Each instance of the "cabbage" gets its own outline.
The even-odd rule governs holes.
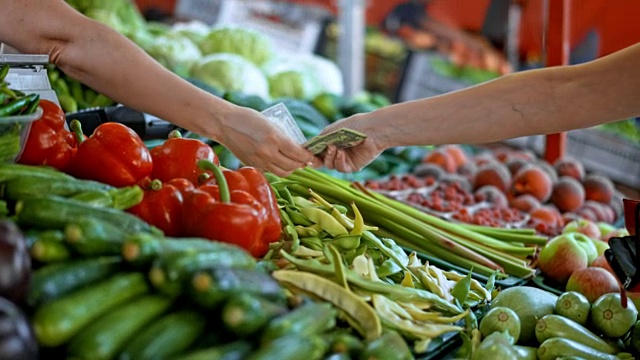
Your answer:
[[[238,55],[234,54],[221,53],[208,55],[201,59],[192,69],[192,77],[214,87],[227,92],[232,91],[239,91],[245,94],[259,96],[265,99],[269,99],[268,83],[265,76],[256,65]]]
[[[170,34],[156,37],[151,43],[144,46],[145,51],[164,66],[177,74],[184,76],[188,75],[190,69],[202,56],[198,47],[188,38]]]
[[[244,28],[229,26],[213,28],[199,44],[198,44],[203,54],[228,53],[236,54],[250,61],[255,65],[260,66],[270,60],[273,55],[273,45],[270,38],[254,30]]]
[[[314,77],[303,71],[294,69],[290,70],[285,70],[273,74],[268,77],[270,97],[274,98],[289,97],[298,99],[307,100],[312,99],[321,92],[318,84]]]
[[[201,21],[195,20],[191,20],[193,21],[175,23],[171,28],[171,33],[178,35],[182,37],[187,37],[196,44],[199,44],[207,35],[211,30],[210,26],[205,23]]]
[[[320,56],[312,54],[301,55],[299,54],[285,54],[273,59],[264,65],[263,68],[270,80],[278,74],[295,72],[304,74],[304,76],[294,75],[289,75],[286,77],[297,77],[299,80],[288,80],[301,82],[303,83],[296,86],[301,89],[305,89],[302,94],[295,95],[291,94],[289,95],[302,99],[307,99],[321,93],[328,93],[340,96],[344,95],[344,88],[342,72],[332,61]],[[280,91],[276,89],[272,89],[272,93]],[[278,82],[281,82],[281,76],[278,76]],[[281,83],[273,86],[283,86]],[[310,84],[314,88],[307,88]]]

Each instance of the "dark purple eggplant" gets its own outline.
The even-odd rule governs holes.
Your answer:
[[[31,360],[38,359],[38,345],[33,332],[26,317],[15,304],[4,298],[0,297],[0,360]]]
[[[13,221],[6,220],[0,220],[0,296],[8,299],[16,303],[21,304],[25,298],[29,285],[31,274],[31,259],[28,250],[26,237]]]

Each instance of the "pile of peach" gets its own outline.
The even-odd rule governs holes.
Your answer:
[[[494,205],[494,212],[487,217],[498,216],[506,209],[519,211],[507,211],[508,214],[516,214],[520,211],[526,214],[528,218],[526,226],[538,230],[541,234],[558,235],[567,222],[577,219],[586,219],[599,222],[613,223],[622,213],[622,201],[609,178],[596,174],[586,174],[582,163],[572,158],[563,158],[552,164],[538,158],[531,151],[508,148],[491,149],[477,154],[466,153],[462,147],[455,145],[447,145],[436,148],[425,156],[422,163],[416,167],[412,176],[396,176],[380,182],[370,182],[365,185],[373,189],[396,190],[429,186],[435,183],[458,184],[456,190],[468,191],[476,202],[487,202]],[[463,219],[463,214],[458,214],[458,221],[475,222],[472,218]],[[422,206],[429,206],[429,201],[434,202],[433,198],[418,203]],[[449,210],[458,211],[465,207],[452,208],[448,203]],[[502,221],[494,222],[493,226],[500,226]],[[431,197],[441,198],[436,194]]]

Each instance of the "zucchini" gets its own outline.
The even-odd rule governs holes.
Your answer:
[[[33,239],[29,250],[32,259],[42,263],[49,263],[65,261],[71,258],[71,253],[63,239],[64,236],[62,232],[58,230],[48,230],[38,233]]]
[[[121,258],[117,256],[107,257],[74,260],[67,262],[51,264],[45,266],[34,271],[27,297],[27,303],[34,308],[44,303],[58,298],[84,286],[94,283],[116,273],[120,269],[123,262]]]
[[[233,342],[194,351],[178,357],[172,358],[172,360],[240,360],[245,359],[252,349],[251,343],[242,340],[238,340]]]
[[[117,226],[111,223],[97,218],[85,217],[80,217],[67,224],[64,231],[66,240],[70,247],[81,255],[88,256],[117,255],[121,253],[124,240],[127,234]]]
[[[239,252],[234,249],[231,251],[211,251],[189,252],[177,252],[164,254],[156,259],[149,273],[149,277],[153,285],[161,292],[172,296],[176,296],[182,293],[187,282],[196,272],[209,268],[214,264],[217,266],[222,266],[242,268],[251,268],[255,267],[256,263],[255,259],[247,252]]]
[[[550,338],[559,337],[575,341],[602,352],[609,354],[614,354],[619,351],[616,347],[612,346],[603,339],[590,331],[585,327],[574,321],[566,317],[554,314],[549,314],[537,321],[535,329],[535,335],[538,341],[541,343]]]
[[[162,237],[154,234],[146,233],[138,233],[127,236],[122,248],[122,252],[125,259],[130,262],[141,265],[147,264],[159,256],[171,253],[182,252],[210,251],[235,252],[246,253],[246,251],[239,247],[231,244],[209,240],[202,238],[180,238]]]
[[[144,327],[167,311],[172,303],[172,299],[157,294],[143,296],[113,311],[106,314],[90,325],[71,341],[68,348],[68,352],[73,358],[91,360],[107,360],[114,359],[123,348],[128,340],[132,338]]]
[[[16,207],[16,220],[19,224],[38,228],[53,229],[58,229],[62,230],[65,226],[81,217],[93,217],[110,223],[121,228],[122,231],[129,233],[154,231],[153,227],[138,217],[123,211],[109,208],[101,208],[92,206],[82,202],[70,200],[59,196],[46,196],[48,197],[22,199],[17,202]]]
[[[275,359],[282,360],[298,360],[302,359],[309,360],[315,360],[322,359],[328,347],[327,343],[317,334],[312,335],[300,333],[290,333],[280,337],[269,343],[262,346],[248,356],[246,360],[271,360]]]
[[[5,182],[5,197],[15,201],[26,198],[33,197],[38,197],[54,195],[65,197],[76,195],[85,192],[95,191],[106,192],[114,187],[103,183],[88,180],[56,178],[44,179],[36,177],[20,177]]]
[[[268,274],[254,269],[233,268],[216,266],[199,272],[194,275],[191,282],[191,292],[195,301],[199,304],[207,308],[215,307],[224,301],[238,294],[245,293],[259,295],[274,300],[280,300],[284,301],[286,297],[284,288]]]
[[[95,285],[80,289],[55,300],[47,303],[36,309],[32,323],[37,340],[44,347],[55,347],[66,343],[77,334],[81,329],[112,309],[127,302],[136,297],[150,291],[143,275],[139,273],[119,273]]]
[[[554,360],[563,357],[577,357],[584,360],[621,360],[618,356],[602,352],[573,340],[556,337],[552,337],[542,342],[538,349],[538,360]]]
[[[126,346],[120,356],[120,360],[145,360],[166,359],[184,353],[197,339],[205,328],[205,320],[203,316],[196,312],[184,310],[165,315],[153,322],[141,332],[134,336]]]
[[[228,330],[242,338],[255,334],[259,331],[271,320],[277,316],[285,314],[288,310],[284,304],[274,302],[257,295],[246,293],[242,293],[237,296],[231,297],[224,305],[221,312],[221,317],[222,321]]]
[[[337,310],[329,303],[308,302],[294,309],[289,312],[274,319],[268,323],[261,336],[261,343],[265,345],[272,343],[277,339],[289,334],[310,335],[314,335],[319,334],[334,328],[336,323]]]

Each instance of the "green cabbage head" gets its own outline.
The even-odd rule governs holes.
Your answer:
[[[220,26],[212,29],[199,44],[202,53],[206,55],[220,53],[230,53],[239,55],[258,66],[262,65],[271,59],[274,53],[271,39],[264,35],[254,30],[232,26]]]
[[[247,60],[236,54],[221,53],[208,55],[201,59],[192,69],[191,77],[199,80],[211,86],[227,92],[232,91],[239,91],[247,94],[260,96],[264,99],[269,99],[268,83],[266,77],[257,66]]]

